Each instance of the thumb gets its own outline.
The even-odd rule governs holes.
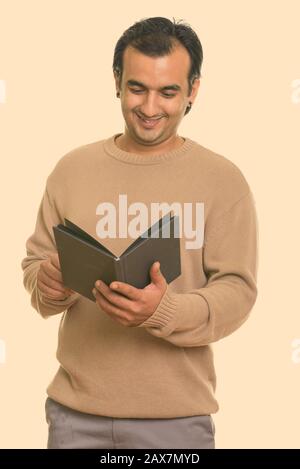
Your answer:
[[[163,275],[160,270],[160,264],[157,260],[152,266],[150,272],[151,281],[155,284],[160,284],[165,282],[165,279]]]

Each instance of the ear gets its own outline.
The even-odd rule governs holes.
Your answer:
[[[115,84],[116,92],[120,91],[120,80],[118,75],[115,70],[113,73],[114,74]]]
[[[189,97],[189,101],[193,104],[195,99],[196,99],[197,94],[200,86],[200,79],[198,78],[196,78],[193,83],[191,93]]]

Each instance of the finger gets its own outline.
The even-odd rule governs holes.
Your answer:
[[[50,260],[46,260],[48,261],[43,261],[41,264],[41,268],[47,275],[48,276],[57,281],[63,283],[62,275],[61,271],[56,268],[51,262]]]
[[[68,289],[62,284],[64,283],[55,280],[49,276],[42,270],[38,273],[38,279],[40,280],[49,287],[55,290],[66,293]]]
[[[136,288],[129,284],[121,282],[117,282],[115,281],[110,284],[110,287],[112,290],[124,295],[131,300],[137,301],[140,299],[141,295],[141,290]]]
[[[46,296],[52,299],[57,300],[64,299],[67,295],[64,293],[56,290],[48,286],[40,280],[38,280],[38,287],[41,292]]]
[[[118,293],[116,293],[109,288],[104,282],[98,280],[95,284],[96,289],[112,304],[123,310],[131,310],[132,305],[132,301],[126,298]]]
[[[54,253],[50,255],[50,260],[51,261],[46,264],[45,265],[48,276],[55,280],[59,281],[64,287],[62,275],[58,253]],[[74,293],[74,291],[66,287],[65,287],[70,294]]]
[[[60,265],[60,263],[58,253],[54,253],[50,254],[50,256],[51,264],[55,266],[57,268],[55,269],[61,270]]]
[[[162,273],[160,269],[160,262],[158,261],[153,263],[150,269],[150,274],[151,282],[158,286],[159,287],[163,285],[166,281],[166,280]]]
[[[103,311],[112,316],[115,320],[117,316],[118,319],[126,320],[126,318],[123,311],[120,310],[109,302],[95,287],[92,291],[95,297],[97,303]]]

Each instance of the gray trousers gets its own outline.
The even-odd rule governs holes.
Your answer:
[[[46,419],[49,431],[47,449],[57,448],[66,449],[176,449],[215,449],[214,437],[215,427],[211,415],[199,415],[188,417],[182,417],[162,419],[116,418],[88,414],[77,411],[63,405],[47,397],[45,405]]]

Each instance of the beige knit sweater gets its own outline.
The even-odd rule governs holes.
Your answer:
[[[47,389],[48,395],[59,402],[80,411],[105,416],[124,418],[167,418],[215,413],[219,408],[215,398],[216,378],[213,360],[212,343],[230,334],[240,327],[248,317],[257,297],[257,257],[258,229],[255,202],[247,181],[237,166],[228,159],[205,148],[187,137],[181,147],[163,154],[148,156],[123,151],[115,143],[116,134],[108,138],[82,146],[69,152],[60,159],[48,178],[38,212],[35,230],[26,243],[27,256],[22,260],[25,288],[30,293],[32,307],[44,318],[61,313],[57,354],[60,367]],[[170,283],[156,311],[144,322],[136,327],[126,327],[111,318],[93,302],[76,293],[64,301],[54,301],[45,298],[37,288],[36,281],[40,262],[56,250],[52,228],[67,217],[97,239],[116,255],[120,255],[133,241],[132,237],[97,238],[96,226],[99,219],[97,207],[106,202],[114,204],[118,216],[120,194],[126,195],[128,206],[137,202],[145,204],[150,214],[153,203],[177,204],[195,209],[197,204],[203,204],[204,210],[203,231],[205,240],[200,247],[189,248],[187,235],[183,231],[180,241],[182,275]],[[197,225],[195,231],[199,234],[201,226]]]

